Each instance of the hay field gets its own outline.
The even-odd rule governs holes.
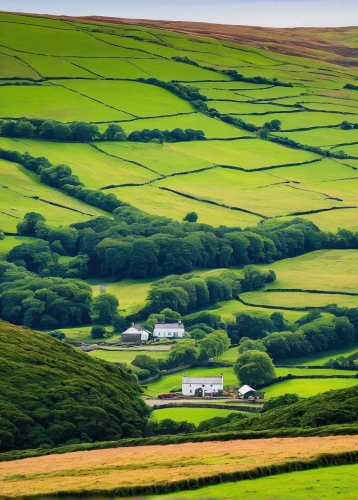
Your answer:
[[[357,436],[317,437],[304,438],[266,439],[249,441],[205,442],[196,447],[191,443],[176,445],[137,447],[70,453],[0,463],[0,481],[2,494],[13,498],[25,495],[49,495],[63,491],[70,492],[81,492],[95,490],[109,490],[120,487],[144,486],[176,481],[184,479],[205,477],[223,472],[248,471],[256,467],[310,459],[322,453],[340,452],[357,450],[358,445]],[[167,465],[170,456],[170,466]]]

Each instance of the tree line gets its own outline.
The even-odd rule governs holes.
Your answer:
[[[54,120],[43,120],[22,118],[18,120],[10,120],[0,121],[0,135],[12,138],[34,138],[44,140],[64,142],[83,142],[106,141],[116,141],[149,142],[153,141],[161,143],[166,142],[180,142],[198,140],[205,140],[205,133],[201,130],[186,129],[176,128],[170,131],[168,130],[151,129],[136,130],[127,135],[121,126],[115,123],[109,124],[103,133],[100,132],[97,125],[89,123],[75,121],[68,123],[64,123]]]

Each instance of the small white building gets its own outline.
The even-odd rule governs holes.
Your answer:
[[[182,338],[186,337],[184,325],[180,320],[176,323],[156,323],[153,334],[154,338],[160,339],[167,338]]]
[[[238,392],[239,396],[241,396],[245,399],[247,399],[249,397],[254,395],[256,391],[251,387],[248,385],[243,385],[243,386],[239,388]]]
[[[182,394],[185,396],[190,396],[203,397],[208,394],[216,393],[223,390],[224,384],[224,380],[223,375],[216,377],[187,377],[183,374],[182,381]]]
[[[140,325],[136,325],[132,324],[132,326],[122,333],[121,338],[121,343],[130,344],[135,344],[137,345],[144,344],[148,341],[150,333],[144,327]]]

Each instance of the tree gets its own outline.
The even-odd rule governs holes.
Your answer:
[[[202,339],[199,344],[200,350],[200,359],[207,359],[217,357],[221,355],[229,348],[231,343],[229,338],[227,332],[222,330],[219,330],[207,335],[204,339]]]
[[[253,350],[251,351],[247,351],[239,356],[235,365],[234,366],[234,370],[237,377],[241,384],[247,384],[252,386],[264,384],[275,378],[275,368],[269,355],[263,352]]]
[[[197,222],[198,218],[198,214],[195,212],[190,212],[186,214],[186,215],[183,219],[184,221],[191,222]]]
[[[92,339],[104,339],[107,333],[106,329],[104,326],[96,325],[92,327],[91,331],[91,335]]]
[[[270,318],[266,313],[249,312],[245,313],[240,313],[236,315],[236,326],[238,331],[239,337],[247,337],[254,340],[260,339],[265,337],[275,329],[273,321]]]
[[[108,126],[103,135],[103,139],[105,140],[114,141],[122,141],[126,140],[126,135],[123,129],[123,128],[116,124],[113,123],[109,125]]]
[[[153,376],[158,374],[160,370],[159,369],[157,361],[151,357],[147,355],[137,355],[131,363],[133,365],[144,370],[150,371],[149,372],[151,376]]]
[[[112,324],[114,332],[118,333],[122,333],[123,332],[128,328],[130,323],[129,322],[128,320],[119,314],[115,314],[113,318],[112,319]]]
[[[189,298],[187,292],[180,287],[161,287],[155,288],[150,292],[149,297],[151,300],[151,309],[154,311],[160,311],[164,308],[169,308],[174,311],[185,313],[189,302]]]
[[[262,352],[266,352],[266,348],[264,344],[261,340],[252,340],[246,337],[244,337],[240,339],[240,344],[238,350],[239,354],[241,354],[249,350],[254,350]]]
[[[347,121],[346,120],[342,122],[341,128],[344,130],[349,130],[353,129],[353,125]]]
[[[194,363],[197,359],[198,355],[195,347],[189,345],[181,344],[175,344],[172,348],[169,354],[168,359],[168,365],[171,367],[175,367],[181,365],[188,365]]]
[[[287,357],[290,351],[289,345],[287,341],[283,335],[279,333],[273,333],[265,337],[262,341],[266,348],[267,352],[271,358],[275,360],[280,359]]]
[[[46,219],[41,214],[34,212],[29,212],[31,213],[26,213],[24,217],[24,220],[20,222],[17,226],[17,231],[19,235],[26,236],[34,236],[35,234],[35,230],[36,224],[40,221],[45,221]]]
[[[5,237],[4,232],[0,227],[0,242],[2,239],[3,241]]]
[[[117,308],[119,307],[119,303],[116,296],[108,293],[103,294],[99,295],[93,300],[93,311],[97,317],[98,322],[106,323],[111,323],[113,319],[117,312]]]

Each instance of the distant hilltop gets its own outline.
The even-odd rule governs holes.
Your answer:
[[[227,40],[231,42],[253,45],[260,48],[297,56],[308,57],[344,66],[357,66],[358,48],[356,42],[358,35],[358,26],[353,26],[334,28],[272,28],[256,26],[216,24],[197,22],[137,19],[97,16],[81,16],[77,17],[64,15],[60,16],[47,14],[23,13],[18,12],[14,14],[84,22],[92,21],[101,23],[138,25],[190,34],[200,36],[209,36],[214,38]]]

